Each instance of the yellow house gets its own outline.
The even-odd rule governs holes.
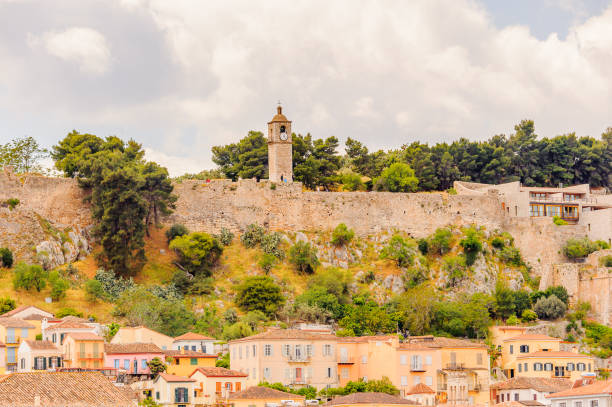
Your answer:
[[[191,374],[190,378],[196,380],[194,399],[195,404],[209,405],[219,402],[223,402],[231,393],[241,391],[245,389],[248,375],[244,373],[220,367],[212,367],[208,368],[198,368]]]
[[[5,368],[6,371],[13,372],[17,370],[18,352],[18,348],[22,340],[29,339],[35,339],[33,332],[35,330],[35,326],[28,322],[18,318],[12,317],[0,317],[0,341],[4,341],[6,347],[4,348],[6,357]]]
[[[227,400],[229,405],[233,407],[266,407],[269,405],[275,405],[280,406],[286,404],[286,401],[291,401],[293,405],[304,405],[305,398],[296,394],[288,393],[262,386],[252,386],[245,390],[231,394]]]
[[[46,318],[52,318],[55,316],[49,312],[37,307],[32,305],[26,306],[21,306],[14,309],[1,315],[0,317],[7,317],[18,318],[26,321],[34,326],[34,330],[29,333],[32,337],[28,339],[34,340],[36,336],[42,333],[42,320]]]
[[[567,378],[573,381],[581,379],[584,373],[589,373],[593,374],[594,366],[594,359],[588,355],[580,354],[576,352],[558,351],[538,351],[522,355],[516,358],[515,373],[519,376],[555,378]]]
[[[100,368],[104,367],[104,339],[92,333],[86,332],[81,332],[77,333],[70,333],[66,335],[62,347],[63,353],[64,367],[71,368]]]
[[[204,368],[215,367],[217,356],[200,352],[181,349],[182,350],[168,350],[164,351],[166,358],[168,367],[167,370],[167,374],[189,377],[197,368]]]

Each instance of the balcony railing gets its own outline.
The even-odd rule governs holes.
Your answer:
[[[103,355],[100,353],[80,353],[80,351],[77,355],[79,359],[103,359]]]
[[[13,337],[6,336],[5,339],[5,344],[19,344],[21,340],[21,337],[19,336],[11,336]]]
[[[339,361],[337,362],[340,364],[354,364],[354,358],[352,357],[341,357]]]
[[[307,355],[300,355],[290,354],[285,356],[289,362],[308,362],[311,360],[311,356]]]
[[[290,381],[291,384],[295,384],[299,385],[308,384],[311,382],[310,378],[307,378],[304,377],[300,378],[292,378]]]
[[[596,204],[598,199],[594,198],[578,198],[570,200],[571,199],[565,199],[561,197],[536,197],[530,196],[529,199],[532,202],[542,202],[563,203],[570,204],[575,203],[579,203]]]
[[[421,364],[411,364],[410,369],[411,371],[418,372],[422,372],[426,371],[426,368]]]
[[[465,367],[464,363],[447,363],[445,369],[448,370],[464,370],[465,368]]]

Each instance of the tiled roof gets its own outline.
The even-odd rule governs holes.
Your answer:
[[[29,305],[25,305],[16,308],[1,315],[1,317],[10,317],[19,313],[27,309],[32,308],[36,310],[48,313],[51,313],[49,312],[41,309],[35,306]]]
[[[0,317],[0,325],[1,325],[8,328],[35,328],[33,325],[19,318],[9,317]]]
[[[435,394],[436,392],[428,386],[422,383],[418,383],[405,393],[407,394],[405,395],[418,394],[427,394],[427,393],[431,394]]]
[[[334,405],[357,404],[383,404],[387,405],[400,404],[418,405],[419,403],[396,396],[390,395],[385,393],[367,392],[357,392],[359,393],[354,393],[344,396],[337,397],[325,404],[329,406]]]
[[[306,397],[298,395],[277,390],[262,386],[252,386],[242,391],[233,393],[228,398],[233,400],[242,399],[260,399],[285,400],[283,399],[292,400],[304,400]]]
[[[329,334],[312,332],[296,329],[270,329],[268,331],[247,337],[231,341],[229,343],[245,342],[246,341],[264,339],[282,339],[310,340],[324,340],[335,341],[338,339],[335,335]]]
[[[545,405],[537,401],[531,400],[526,400],[518,401],[510,400],[512,401],[507,401],[500,403],[494,404],[495,407],[523,407],[527,406],[534,407],[543,406]]]
[[[209,354],[201,352],[188,350],[164,350],[163,353],[167,356],[175,358],[217,358],[217,354]]]
[[[517,356],[517,360],[519,358],[590,358],[590,356],[582,354],[572,352],[564,351],[538,351]]]
[[[508,390],[531,389],[542,392],[558,392],[572,387],[573,382],[570,379],[556,378],[516,377],[511,379],[495,383],[490,386],[491,389],[502,390]]]
[[[410,337],[404,342],[400,344],[400,349],[412,349],[435,348],[486,348],[486,345],[482,342],[475,342],[463,339],[450,338],[444,337],[423,336],[419,337]]]
[[[105,353],[110,354],[127,354],[150,353],[158,353],[162,354],[163,352],[157,345],[150,343],[128,343],[126,344],[105,344]]]
[[[168,382],[194,382],[197,380],[189,378],[181,376],[164,373],[160,373],[159,376]]]
[[[397,336],[389,335],[377,335],[373,336],[350,337],[339,337],[337,342],[344,343],[361,343],[373,341],[385,341],[395,339],[397,339]]]
[[[34,372],[32,373],[18,373],[12,374],[0,380],[0,407],[27,407],[34,406],[35,399],[40,398],[39,406],[52,407],[130,407],[137,405],[131,400],[102,374],[98,372]]]
[[[210,337],[199,334],[197,333],[189,332],[174,338],[174,341],[189,340],[215,340],[215,338]]]
[[[505,339],[504,342],[511,341],[537,340],[552,341],[561,341],[561,339],[559,338],[550,337],[550,336],[542,334],[524,334]]]
[[[81,322],[72,320],[62,320],[62,321],[54,324],[50,326],[47,330],[68,329],[87,329],[91,330],[93,328],[92,327]]]
[[[58,347],[51,342],[47,340],[25,340],[25,341],[32,350],[54,350],[59,352],[60,350]]]
[[[66,335],[71,337],[76,340],[87,341],[102,341],[105,340],[101,337],[93,333],[89,332],[71,332]]]
[[[551,394],[546,396],[548,398],[559,398],[590,395],[601,394],[607,393],[608,394],[612,394],[612,379],[604,381],[598,381],[592,384],[578,387],[566,390]]]
[[[193,372],[190,377],[198,371],[208,377],[248,377],[248,374],[240,372],[241,371],[232,370],[220,367],[200,367]]]

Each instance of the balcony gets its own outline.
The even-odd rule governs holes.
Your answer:
[[[311,356],[305,355],[299,355],[291,354],[285,356],[288,362],[297,363],[305,363],[310,362],[311,358]]]
[[[464,363],[450,363],[446,364],[445,370],[465,370],[465,367]]]
[[[550,203],[559,203],[572,204],[576,203],[591,204],[597,204],[597,199],[592,197],[588,198],[580,198],[570,199],[559,197],[560,196],[554,197],[538,197],[530,196],[529,199],[532,202],[545,203],[549,202]]]
[[[100,353],[77,353],[78,359],[85,360],[99,360],[103,359],[103,355]]]
[[[13,337],[6,336],[5,339],[5,344],[9,345],[14,344],[20,344],[21,338],[20,336],[11,336]]]
[[[417,372],[425,372],[426,370],[426,368],[421,364],[411,364],[410,367],[410,371]]]
[[[290,379],[290,383],[293,385],[305,385],[310,383],[312,381],[308,378],[302,377],[300,378],[294,378]]]
[[[341,357],[339,361],[338,360],[338,364],[354,364],[354,358],[352,357]]]

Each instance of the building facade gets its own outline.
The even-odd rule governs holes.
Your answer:
[[[23,340],[20,345],[18,351],[19,362],[18,360],[17,372],[28,372],[36,370],[54,370],[62,367],[62,351],[51,342],[42,340]]]
[[[246,387],[246,381],[248,374],[220,367],[211,367],[209,368],[197,368],[190,376],[190,378],[196,380],[196,384],[194,396],[194,404],[208,405],[225,401],[233,393],[243,391]]]
[[[34,330],[35,330],[35,326],[24,320],[13,317],[0,318],[0,337],[5,345],[5,370],[8,372],[13,372],[17,371],[18,357],[18,349],[22,340],[35,339]]]
[[[572,388],[573,381],[563,378],[550,378],[516,377],[516,378],[505,380],[491,385],[491,401],[496,404],[512,401],[534,401],[546,405],[551,405],[550,399],[547,396],[551,394]]]
[[[77,332],[79,333],[69,333],[65,336],[62,347],[64,366],[68,368],[94,368],[98,369],[104,367],[104,339],[92,333],[87,332],[85,333]]]
[[[113,337],[109,343],[116,344],[141,343],[153,343],[163,350],[171,350],[174,340],[173,338],[140,325],[139,327],[121,327]]]
[[[105,344],[104,349],[104,367],[108,367],[125,370],[126,373],[132,375],[150,375],[148,363],[155,358],[159,358],[162,362],[166,359],[162,350],[154,344],[148,343],[134,343],[132,344]]]
[[[167,362],[167,373],[174,375],[189,377],[197,368],[206,368],[215,367],[217,356],[205,353],[195,351],[180,349],[182,350],[170,350],[164,351]]]
[[[574,386],[574,388],[551,394],[547,396],[552,407],[608,407],[612,406],[612,380],[606,380],[604,381],[597,381],[591,384]]]
[[[215,354],[215,345],[216,339],[214,338],[191,332],[182,335],[175,338],[172,345],[172,350],[178,350],[182,349],[187,350],[196,351],[209,354]]]

